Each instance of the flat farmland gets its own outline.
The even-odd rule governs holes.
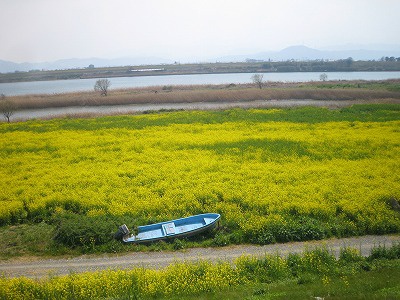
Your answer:
[[[0,223],[5,226],[33,223],[48,224],[58,230],[58,241],[68,246],[97,246],[110,243],[112,230],[116,230],[119,221],[131,226],[142,225],[207,212],[216,212],[222,215],[222,226],[213,238],[215,244],[248,243],[263,244],[369,234],[399,233],[400,221],[396,205],[400,197],[400,147],[400,114],[398,105],[360,105],[338,110],[308,107],[292,109],[237,109],[221,111],[166,112],[131,116],[118,116],[87,119],[60,119],[1,124],[1,152]],[[73,236],[76,220],[87,220],[89,228],[98,227],[101,222],[108,224],[103,237],[93,230],[78,238]],[[71,236],[61,236],[64,230]]]
[[[295,241],[320,240],[335,237],[393,234],[381,237],[397,240],[400,229],[399,201],[400,197],[400,107],[396,104],[373,104],[334,109],[308,107],[285,109],[236,109],[213,111],[177,111],[132,115],[89,118],[65,118],[0,124],[1,181],[0,186],[0,259],[14,258],[8,264],[12,266],[40,263],[39,256],[74,256],[81,253],[112,253],[119,252],[174,250],[196,247],[222,246],[232,244],[269,244]],[[366,258],[361,256],[361,241],[359,249],[343,247],[337,257],[326,247],[281,256],[269,254],[259,257],[244,254],[232,262],[204,260],[177,262],[158,270],[141,267],[69,274],[58,276],[51,272],[44,278],[13,278],[3,275],[0,279],[0,296],[5,299],[94,299],[104,298],[127,299],[175,299],[263,298],[278,294],[282,297],[339,296],[399,297],[399,287],[394,275],[399,273],[399,244],[392,244],[392,249],[377,244]],[[219,212],[222,216],[221,226],[217,230],[193,240],[176,240],[170,243],[162,242],[144,246],[124,245],[112,238],[120,223],[131,227],[205,212]],[[56,264],[67,268],[68,264],[58,259]],[[275,245],[286,251],[291,244]],[[188,250],[177,252],[187,258]],[[110,260],[98,258],[101,265]],[[206,248],[218,257],[213,248]]]

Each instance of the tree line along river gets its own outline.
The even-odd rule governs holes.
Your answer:
[[[115,89],[155,86],[178,85],[226,84],[250,83],[252,74],[246,73],[227,73],[223,74],[203,74],[181,75],[149,76],[127,77],[115,77],[110,79],[111,83],[110,90]],[[0,83],[0,93],[8,96],[38,94],[48,94],[87,91],[93,90],[94,85],[97,79],[74,79],[70,80],[38,81],[26,82]],[[327,80],[375,80],[400,79],[400,71],[393,72],[326,72],[327,76]],[[319,81],[321,72],[290,72],[288,73],[263,73],[265,81],[296,82],[302,82]]]

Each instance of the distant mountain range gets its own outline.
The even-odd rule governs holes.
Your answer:
[[[292,46],[279,51],[271,51],[258,53],[249,55],[226,56],[218,58],[218,61],[225,62],[231,62],[244,61],[250,59],[268,61],[268,60],[275,61],[284,61],[293,59],[296,60],[317,60],[315,59],[334,60],[345,59],[351,57],[355,60],[378,60],[382,57],[400,57],[400,45],[390,48],[392,49],[376,50],[365,49],[353,50],[319,50],[303,46]]]
[[[378,60],[382,57],[400,57],[400,45],[394,45],[390,49],[376,50],[369,49],[349,50],[344,49],[336,50],[320,50],[314,49],[304,46],[292,46],[279,51],[271,51],[245,55],[233,55],[210,59],[210,62],[242,62],[248,60],[272,61],[301,60],[309,60],[324,59],[333,60],[344,59],[351,57],[355,60]],[[174,63],[174,60],[152,57],[146,57],[106,59],[98,58],[74,59],[70,59],[58,60],[53,62],[33,63],[16,63],[9,61],[0,60],[0,73],[6,73],[19,71],[24,72],[32,70],[52,70],[63,69],[86,68],[92,65],[95,67],[110,67],[117,66],[140,65],[167,64]]]

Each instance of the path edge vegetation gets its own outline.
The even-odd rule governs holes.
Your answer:
[[[241,299],[233,296],[235,291],[247,293],[247,296],[260,296],[267,299],[274,296],[274,288],[279,284],[285,287],[279,295],[283,298],[295,290],[300,290],[298,297],[306,295],[316,297],[354,296],[393,299],[400,296],[400,286],[397,281],[385,280],[400,273],[400,243],[389,247],[379,245],[372,249],[369,257],[363,257],[355,248],[342,248],[337,259],[327,248],[307,250],[301,254],[289,254],[285,258],[278,255],[266,255],[260,258],[244,255],[231,263],[221,261],[216,263],[205,261],[176,263],[160,270],[137,268],[129,270],[110,270],[60,276],[52,276],[42,279],[32,279],[24,277],[14,278],[0,277],[0,299],[141,299],[184,299],[194,297],[212,298],[216,295],[225,295],[224,299]],[[365,286],[364,278],[377,275],[374,285]],[[390,272],[391,275],[384,277],[378,273]]]

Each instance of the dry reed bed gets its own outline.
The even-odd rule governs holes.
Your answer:
[[[51,107],[86,106],[117,105],[155,103],[183,103],[206,102],[230,102],[264,100],[301,99],[326,100],[358,100],[363,99],[367,100],[374,99],[400,99],[400,93],[380,90],[354,89],[329,89],[301,88],[293,84],[286,85],[286,88],[279,88],[277,84],[271,83],[268,88],[259,89],[246,85],[220,86],[222,85],[189,86],[151,87],[115,90],[111,90],[108,96],[101,96],[97,93],[93,92],[67,93],[63,94],[41,95],[31,95],[10,97],[17,105],[21,109],[35,109]]]

